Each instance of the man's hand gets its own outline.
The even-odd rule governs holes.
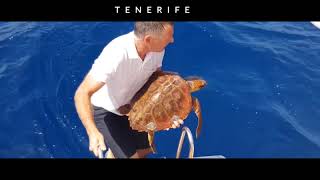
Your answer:
[[[172,121],[173,122],[171,128],[175,128],[173,129],[178,128],[184,123],[183,120],[182,120],[177,116],[173,116]],[[166,128],[168,129],[164,129],[168,131],[170,128]]]
[[[128,113],[129,113],[131,109],[131,105],[130,104],[126,104],[122,106],[117,109],[117,110],[120,114],[127,115],[128,117]]]
[[[99,153],[101,150],[104,151],[106,150],[106,146],[104,142],[104,138],[102,134],[98,131],[96,131],[94,132],[89,134],[89,149],[91,152],[92,150],[94,154],[97,158],[99,155]]]

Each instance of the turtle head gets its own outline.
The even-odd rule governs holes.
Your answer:
[[[189,85],[191,93],[192,92],[193,92],[197,91],[201,89],[207,85],[207,83],[203,78],[196,76],[190,76],[186,78],[185,79]]]

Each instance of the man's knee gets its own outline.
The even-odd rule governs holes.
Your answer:
[[[130,157],[130,158],[134,159],[139,158],[144,158],[153,151],[152,150],[151,148],[146,148],[148,149],[141,149],[137,150],[135,154]]]
[[[114,159],[115,158],[111,150],[112,149],[108,149],[106,156],[107,159]]]
[[[109,159],[115,159],[115,157],[110,149],[109,149],[106,155],[106,158]],[[136,159],[137,158],[141,158],[137,152],[135,153],[130,157],[128,158]]]
[[[152,153],[152,149],[150,148],[146,148],[148,149],[139,149],[130,157],[128,157],[134,159],[139,158],[145,158],[148,154]],[[109,149],[107,152],[106,157],[110,159],[111,159],[115,158],[111,150]]]
[[[145,157],[149,154],[152,153],[152,149],[150,148],[146,148],[148,149],[139,149],[138,148],[137,153],[140,158],[144,158]]]
[[[140,158],[139,154],[137,152],[129,158],[134,159]]]

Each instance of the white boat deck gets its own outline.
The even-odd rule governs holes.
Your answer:
[[[312,24],[316,27],[320,29],[320,21],[311,21]]]

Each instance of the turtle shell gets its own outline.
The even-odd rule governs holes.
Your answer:
[[[129,123],[132,129],[137,130],[141,132],[157,131],[172,127],[171,126],[173,120],[177,118],[185,120],[192,109],[192,98],[190,93],[190,89],[188,83],[181,77],[177,74],[169,72],[157,72],[153,73],[153,74],[145,84],[136,94],[132,99],[131,104],[131,108],[128,114]]]

